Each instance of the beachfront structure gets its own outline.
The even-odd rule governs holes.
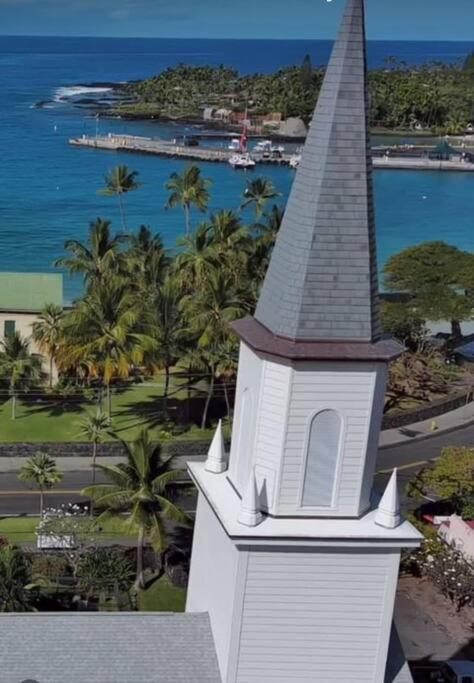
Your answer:
[[[207,464],[195,463],[189,466],[199,494],[187,605],[187,612],[209,612],[222,679],[226,683],[346,681],[365,683],[398,683],[412,681],[392,622],[401,548],[418,546],[420,534],[400,517],[396,473],[391,478],[381,502],[376,501],[372,488],[384,399],[387,364],[403,350],[394,341],[382,339],[379,317],[372,178],[368,125],[368,100],[363,0],[349,0],[327,72],[255,314],[233,325],[241,340],[232,440],[227,469],[223,470],[223,452],[214,445]]]
[[[49,303],[63,308],[63,275],[56,273],[38,273],[0,272],[0,341],[18,332],[22,338],[30,339],[32,334],[32,326],[38,319],[39,314]],[[31,352],[43,356],[43,372],[48,375],[50,370],[50,360],[42,354],[32,339],[30,343]],[[57,371],[53,364],[53,379],[57,378]]]
[[[234,325],[241,342],[234,425],[229,459],[219,425],[206,462],[188,466],[199,491],[186,615],[163,614],[0,615],[0,666],[2,683],[14,683],[28,678],[47,683],[112,683],[148,682],[179,683],[408,683],[412,681],[392,620],[401,547],[417,547],[421,535],[400,516],[395,472],[381,501],[376,501],[372,487],[388,362],[402,351],[395,342],[381,339],[377,302],[377,278],[370,155],[368,150],[366,69],[363,0],[348,0],[341,31],[333,52],[256,313]]]

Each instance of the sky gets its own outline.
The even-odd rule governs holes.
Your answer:
[[[54,35],[140,37],[248,38],[333,38],[345,0],[0,0],[0,35]],[[368,32],[369,39],[389,40],[474,40],[474,0],[366,0]]]

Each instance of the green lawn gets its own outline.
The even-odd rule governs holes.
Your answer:
[[[19,543],[36,541],[35,530],[39,521],[39,517],[0,517],[0,536],[6,536],[11,543]],[[118,543],[121,538],[134,538],[133,534],[123,530],[122,521],[115,519],[109,519],[101,525],[101,531],[97,531],[96,540],[117,540]]]
[[[40,400],[18,401],[17,420],[11,420],[11,400],[0,403],[0,442],[57,442],[80,441],[80,423],[87,415],[95,413],[96,407],[92,402],[82,401],[53,400],[45,397]],[[163,439],[163,416],[161,411],[163,391],[162,377],[158,376],[154,381],[118,390],[113,394],[113,428],[119,437],[131,441],[143,427],[150,428],[153,438]],[[169,419],[178,424],[184,412],[187,392],[177,379],[172,381],[168,409]],[[212,437],[212,430],[201,431],[195,424],[188,429],[173,437],[182,440],[191,440],[208,439]],[[194,395],[199,394],[201,390],[198,385],[193,389]]]
[[[139,611],[156,611],[183,612],[185,608],[186,593],[185,589],[174,587],[166,575],[163,575],[160,579],[156,581],[144,591],[139,594],[138,601]]]

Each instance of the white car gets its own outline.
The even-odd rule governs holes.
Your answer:
[[[462,661],[450,660],[441,666],[440,672],[432,675],[432,679],[437,683],[474,683],[474,662],[470,661]]]

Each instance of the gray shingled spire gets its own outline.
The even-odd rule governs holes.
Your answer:
[[[363,0],[348,0],[340,32],[332,53],[311,126],[254,318],[276,335],[297,340],[357,341],[376,342],[380,337],[372,181],[372,171],[368,127],[368,103],[364,9]]]

